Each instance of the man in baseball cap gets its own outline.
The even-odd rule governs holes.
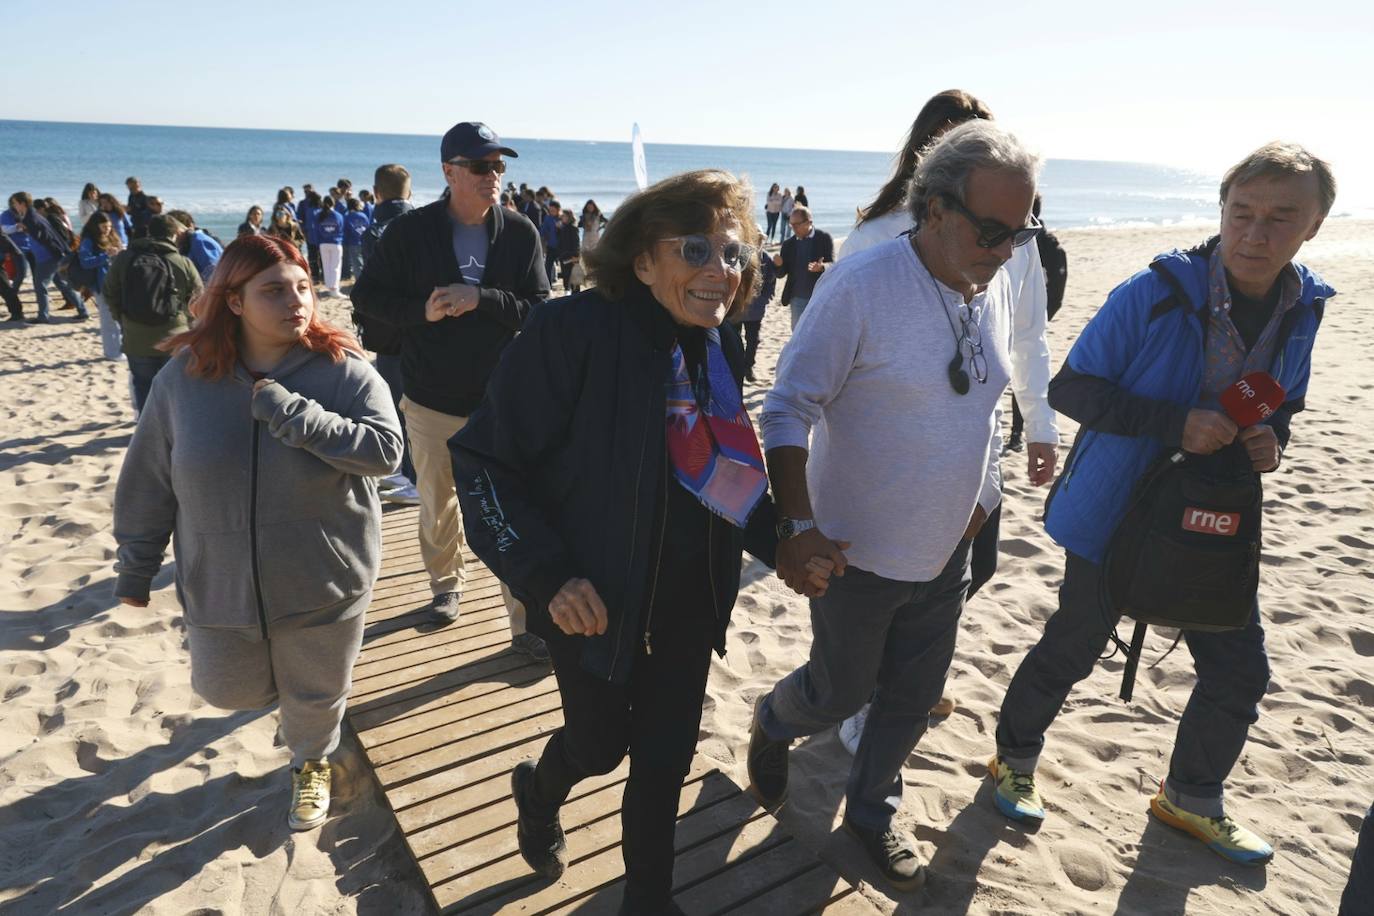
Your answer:
[[[451,163],[458,159],[470,160],[483,159],[494,153],[518,159],[518,152],[501,144],[500,139],[492,129],[482,122],[460,122],[452,127],[444,136],[441,143],[441,162]]]
[[[457,621],[466,578],[463,521],[458,505],[447,440],[463,427],[483,396],[488,378],[505,347],[522,326],[531,307],[550,295],[538,233],[526,217],[498,206],[505,157],[518,155],[481,121],[454,124],[441,140],[440,159],[448,193],[441,199],[389,221],[351,293],[355,311],[399,330],[403,395],[400,400],[420,498],[419,544],[433,595],[432,612],[440,622]],[[515,650],[545,661],[549,657],[543,642],[524,628],[524,606],[502,585]]]

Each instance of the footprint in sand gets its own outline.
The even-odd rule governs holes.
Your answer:
[[[1111,871],[1109,859],[1097,849],[1082,844],[1070,842],[1058,842],[1054,847],[1061,868],[1068,880],[1081,889],[1091,892],[1101,890],[1111,882]]]

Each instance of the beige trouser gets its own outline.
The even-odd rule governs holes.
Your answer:
[[[463,553],[465,539],[447,440],[464,427],[467,418],[442,413],[420,405],[403,396],[399,405],[405,414],[406,426],[420,499],[419,520],[419,539],[423,561],[430,578],[431,593],[437,596],[449,592],[463,592],[467,576]],[[525,609],[502,582],[501,591],[507,610],[512,636],[525,633]]]

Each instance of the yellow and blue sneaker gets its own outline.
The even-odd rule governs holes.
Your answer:
[[[998,755],[988,763],[989,774],[995,784],[994,802],[998,810],[1005,816],[1013,820],[1038,824],[1045,820],[1045,810],[1036,786],[1034,773],[1012,770]]]
[[[1171,803],[1166,797],[1162,782],[1158,793],[1150,802],[1150,812],[1164,823],[1192,835],[1227,860],[1247,866],[1262,866],[1273,859],[1273,847],[1252,831],[1236,822],[1228,816],[1210,817],[1191,813]]]

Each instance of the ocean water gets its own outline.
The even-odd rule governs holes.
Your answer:
[[[310,183],[322,191],[341,177],[352,179],[355,189],[370,187],[374,169],[382,163],[402,163],[412,174],[416,202],[432,201],[443,188],[438,161],[439,138],[428,136],[88,124],[0,120],[0,189],[54,197],[74,214],[81,188],[89,181],[125,200],[124,178],[139,175],[147,192],[162,197],[168,207],[189,210],[200,224],[227,241],[254,203],[269,210],[279,186]],[[1042,173],[1043,219],[1053,229],[1214,221],[1219,176],[1150,164],[1050,159]],[[867,204],[889,177],[893,161],[888,153],[651,144],[645,150],[650,181],[692,168],[719,167],[750,177],[760,197],[772,181],[794,189],[804,185],[817,226],[839,236],[851,229],[856,207]],[[521,154],[510,162],[504,180],[552,188],[564,205],[579,209],[590,198],[610,212],[634,189],[630,142],[589,142],[509,137],[504,140]]]

